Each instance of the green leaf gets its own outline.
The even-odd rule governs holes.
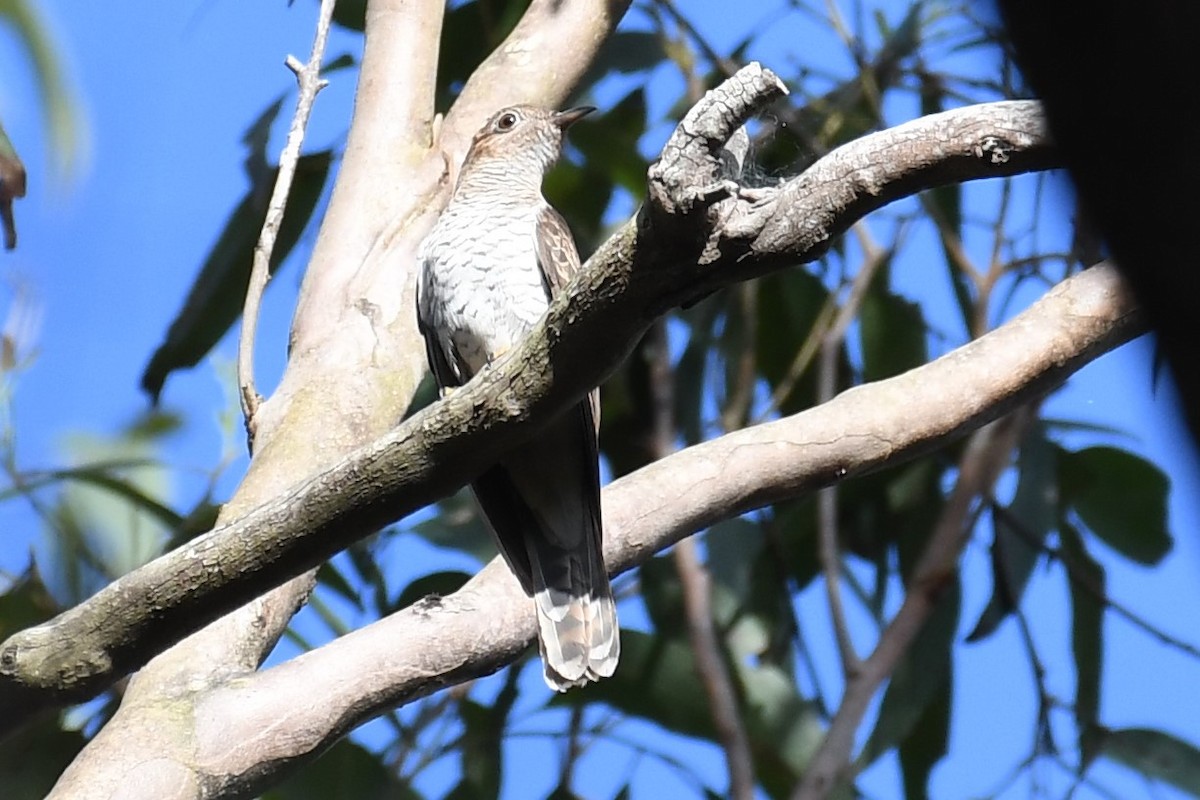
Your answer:
[[[1129,767],[1151,779],[1161,781],[1196,796],[1200,796],[1200,751],[1193,745],[1167,733],[1149,729],[1130,728],[1114,730],[1101,730],[1099,737],[1099,751],[1101,755]]]
[[[635,31],[617,31],[609,36],[579,82],[579,87],[588,88],[611,73],[628,74],[644,71],[654,67],[667,58],[661,34],[657,32]]]
[[[355,800],[420,800],[421,795],[397,779],[385,765],[381,757],[346,739],[341,739],[315,761],[307,765],[280,785],[263,794],[263,800],[324,800],[335,797],[355,798]]]
[[[686,620],[683,602],[683,593],[673,559],[668,553],[655,557],[644,563],[639,570],[639,581],[646,609],[656,631],[662,633],[686,630]]]
[[[78,113],[78,102],[63,71],[63,60],[57,43],[52,36],[51,28],[42,17],[39,3],[26,0],[6,0],[0,3],[0,17],[10,22],[20,41],[27,49],[33,60],[34,73],[45,114],[45,139],[53,145],[50,152],[58,169],[68,174],[76,165],[84,151],[86,129]]]
[[[859,326],[863,356],[863,376],[865,381],[872,382],[897,375],[927,362],[926,337],[926,326],[920,306],[887,291],[882,280],[866,295],[861,312]]]
[[[929,778],[938,761],[947,754],[952,706],[952,679],[949,672],[941,689],[930,701],[919,719],[911,729],[908,736],[900,743],[899,752],[906,800],[923,800],[929,796],[928,789]]]
[[[157,517],[166,525],[174,526],[183,521],[178,514],[147,495],[137,487],[114,475],[117,470],[140,467],[152,467],[157,464],[151,459],[121,459],[88,464],[76,467],[22,473],[20,483],[0,491],[0,502],[26,495],[36,490],[59,483],[77,481],[110,491]]]
[[[870,63],[856,75],[820,97],[813,99],[792,115],[787,130],[799,139],[802,150],[801,158],[789,170],[790,174],[801,171],[815,160],[816,155],[863,135],[881,124],[880,112],[883,96],[907,78],[901,64],[920,50],[922,37],[921,12],[923,4],[918,2],[911,5],[905,17],[887,38]],[[787,153],[781,145],[785,137],[778,137],[774,146],[766,149],[759,161],[767,171],[779,169],[797,160],[795,152]]]
[[[714,620],[733,659],[763,659],[768,652],[767,663],[774,661],[778,652],[789,652],[788,642],[779,642],[778,638],[788,639],[792,627],[791,615],[787,613],[787,586],[781,582],[785,575],[773,557],[764,562],[765,534],[761,524],[746,518],[735,518],[717,523],[704,534],[707,567],[712,579],[711,601]]]
[[[367,0],[339,0],[334,6],[332,20],[337,24],[347,29],[362,33],[365,29],[365,16]]]
[[[319,585],[331,591],[351,604],[360,612],[364,610],[362,599],[358,591],[354,589],[339,569],[332,562],[327,561],[318,568],[317,575],[317,581]]]
[[[948,583],[942,590],[936,607],[894,672],[885,692],[875,726],[859,757],[859,768],[865,768],[886,752],[909,739],[917,725],[922,722],[932,705],[937,702],[948,703],[949,680],[952,661],[951,652],[957,628],[961,602],[961,585],[957,579]],[[945,751],[946,741],[944,736],[940,743],[930,743],[933,747],[919,747],[913,752],[936,761]]]
[[[5,739],[4,746],[0,748],[0,782],[5,800],[39,800],[47,796],[58,778],[81,750],[86,742],[81,732],[63,729],[58,715],[42,716]]]
[[[754,758],[756,778],[771,797],[787,797],[823,741],[825,729],[813,704],[799,695],[797,688],[790,674],[772,665],[751,666],[740,661],[734,664],[735,674],[742,696],[743,715]]]
[[[351,545],[345,552],[357,574],[356,582],[362,585],[360,596],[365,594],[369,588],[371,595],[371,606],[376,614],[381,616],[394,610],[389,601],[389,592],[386,579],[380,567],[379,547],[383,538],[396,529],[390,526],[377,535]]]
[[[720,522],[710,528],[704,535],[708,568],[714,581],[724,585],[737,597],[743,599],[749,596],[753,588],[752,576],[754,564],[764,545],[764,537],[760,526],[746,519],[738,517]]]
[[[813,328],[828,300],[828,291],[817,277],[805,270],[792,270],[785,272],[777,272],[762,278],[756,283],[758,318],[755,353],[758,368],[774,392],[785,381],[793,382],[791,388],[782,399],[779,411],[786,416],[815,404],[814,359],[810,362],[798,381],[793,373],[801,346],[812,334]]]
[[[172,371],[193,366],[206,356],[240,316],[249,280],[254,250],[266,216],[270,193],[279,169],[271,168],[259,182],[253,184],[230,216],[217,242],[210,252],[181,309],[172,322],[164,341],[154,353],[142,376],[141,385],[156,403],[167,377]],[[330,150],[300,157],[269,267],[272,275],[294,247],[310,221],[324,188],[332,159]]]
[[[79,602],[111,579],[135,569],[161,553],[172,531],[184,520],[160,500],[170,493],[171,474],[155,456],[158,443],[153,426],[136,423],[115,436],[102,436],[80,432],[72,433],[65,441],[68,462],[85,466],[73,468],[51,507],[38,553],[50,556],[38,559],[48,586],[63,601]],[[118,469],[89,469],[93,466],[116,463],[129,464]]]
[[[528,0],[472,0],[448,9],[444,16],[439,52],[437,102],[438,109],[445,110],[484,59],[497,47],[514,28],[528,5]]]
[[[459,717],[463,725],[463,733],[457,749],[461,757],[462,778],[458,786],[447,795],[447,799],[464,800],[468,798],[495,798],[499,796],[502,768],[502,751],[507,720],[518,695],[517,685],[519,670],[514,668],[507,671],[504,684],[492,705],[487,706],[465,698],[458,703]]]
[[[676,365],[674,398],[676,423],[685,442],[690,445],[705,439],[704,427],[705,381],[710,349],[715,338],[714,326],[730,296],[728,292],[720,291],[700,302],[681,314],[689,327],[686,346]]]
[[[1057,465],[1056,452],[1040,429],[1030,433],[1022,444],[1018,461],[1019,481],[1013,500],[1006,509],[997,508],[992,515],[993,541],[991,556],[994,585],[993,594],[971,633],[966,637],[968,642],[980,641],[991,635],[1005,618],[1017,607],[1034,569],[1042,555],[1041,547],[1055,526],[1058,506]]]
[[[646,127],[646,105],[644,91],[640,88],[631,92],[602,114],[589,116],[585,121],[571,129],[569,143],[585,156],[589,165],[595,170],[602,172],[607,179],[637,195],[645,191],[648,164],[638,151],[637,144]],[[557,207],[562,207],[563,202],[555,203],[556,198],[547,191],[547,197]]]
[[[1065,503],[1072,507],[1090,530],[1112,548],[1129,559],[1145,565],[1156,565],[1172,548],[1172,539],[1167,527],[1167,499],[1170,483],[1166,475],[1155,465],[1127,451],[1105,446],[1098,446],[1074,452],[1060,451],[1059,478]]]
[[[812,497],[778,503],[773,510],[772,528],[777,538],[787,570],[796,582],[797,588],[803,590],[822,571],[817,552],[816,508]]]
[[[1095,739],[1087,733],[1099,720],[1104,643],[1103,626],[1105,606],[1101,598],[1106,597],[1106,575],[1103,567],[1090,556],[1080,535],[1073,526],[1062,522],[1059,531],[1063,560],[1069,571],[1072,608],[1072,652],[1076,669],[1075,713],[1081,754],[1080,767],[1085,770],[1097,754],[1094,750]]]
[[[464,488],[454,495],[439,502],[437,515],[412,526],[411,530],[434,545],[462,551],[476,558],[482,563],[487,563],[499,553],[470,491]]]
[[[36,571],[31,568],[18,578],[4,593],[0,594],[0,642],[15,632],[42,623],[54,616],[59,610],[58,604],[42,582]]]

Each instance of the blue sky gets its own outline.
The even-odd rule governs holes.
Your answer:
[[[20,467],[61,465],[69,433],[84,431],[113,435],[147,406],[138,380],[230,210],[245,192],[241,135],[266,105],[295,84],[282,62],[286,54],[308,55],[316,4],[209,2],[106,5],[46,0],[38,4],[57,37],[83,121],[86,147],[76,167],[64,175],[53,162],[29,65],[10,30],[0,26],[0,114],[29,171],[29,195],[15,207],[22,246],[14,253],[0,253],[0,320],[5,319],[19,288],[32,294],[41,313],[35,359],[16,384],[11,413]],[[1176,635],[1197,642],[1194,608],[1200,608],[1199,477],[1167,389],[1151,386],[1150,343],[1142,339],[1086,368],[1047,406],[1048,415],[1105,424],[1131,434],[1115,442],[1158,462],[1174,481],[1170,513],[1177,547],[1161,569],[1134,568],[1098,545],[1112,596]],[[952,751],[933,776],[935,797],[993,792],[1028,749],[1035,703],[1011,622],[985,644],[959,646]],[[170,497],[183,510],[203,495],[212,466],[232,454],[216,493],[228,497],[244,466],[235,399],[228,389],[235,346],[228,336],[213,358],[192,371],[171,376],[163,395],[163,407],[181,412],[188,424],[167,441],[163,455],[178,469]],[[1180,689],[1196,683],[1198,665],[1109,616],[1103,717],[1110,726],[1155,725],[1197,742],[1200,695]],[[1066,605],[1059,580],[1035,581],[1025,602],[1039,645],[1046,649],[1051,689],[1066,700],[1074,693]],[[282,369],[287,330],[302,263],[290,263],[268,293],[260,326],[258,358],[260,387],[271,387]],[[353,96],[353,72],[343,71],[318,98],[307,146],[310,151],[337,140],[346,128]],[[0,570],[20,570],[41,526],[24,502],[0,503]],[[811,37],[813,27],[793,18],[774,26],[756,48],[767,64],[789,64],[798,46],[834,50],[831,41]],[[969,625],[987,600],[991,586],[984,539],[974,541],[964,561],[964,618]],[[763,2],[764,13],[728,20],[714,3],[697,4],[697,24],[720,46],[729,46],[776,6]],[[580,788],[594,785],[601,797],[623,772],[628,753],[612,747],[583,766]],[[645,760],[637,767],[639,796],[688,790],[669,770]],[[874,797],[895,797],[895,763],[887,758],[863,783]],[[714,748],[679,741],[683,754],[703,753],[705,779],[722,787],[724,771]],[[509,747],[520,764],[558,752],[547,740],[516,739]],[[816,631],[825,623],[823,593],[813,588],[797,604]],[[665,69],[651,83],[651,115],[664,113],[674,76]],[[400,573],[421,574],[430,549],[406,544]],[[896,276],[898,290],[919,298],[929,279],[912,268]],[[1143,784],[1114,767],[1104,767],[1105,785],[1143,794]],[[359,40],[335,29],[327,53],[357,52]],[[1070,782],[1047,766],[1034,773],[1061,794]],[[821,663],[825,687],[838,685],[832,657]],[[630,725],[630,736],[657,737],[650,726]],[[1029,781],[1011,787],[1005,797],[1029,795]],[[597,96],[601,107],[619,97],[611,87]],[[667,134],[659,125],[646,138],[650,148]],[[982,188],[970,196],[984,205],[995,195]],[[519,796],[519,776],[510,775],[509,796]],[[270,151],[282,148],[280,124]]]

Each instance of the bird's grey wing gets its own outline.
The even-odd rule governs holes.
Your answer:
[[[434,314],[429,306],[431,300],[426,282],[426,266],[422,263],[419,269],[416,290],[416,306],[418,329],[424,341],[429,365],[439,390],[463,385],[470,376],[464,372],[464,364],[454,351],[453,343],[445,332],[437,329],[433,321]]]
[[[570,229],[562,215],[549,205],[543,205],[538,214],[536,223],[535,250],[539,267],[551,301],[560,294],[581,266],[581,261]],[[594,389],[588,396],[594,426],[598,436],[600,418],[600,404],[599,389]]]
[[[578,270],[581,263],[574,240],[565,219],[553,208],[548,205],[543,205],[538,214],[536,222],[536,256],[552,301],[560,293]]]
[[[551,424],[532,441],[517,450],[500,464],[515,490],[538,523],[539,535],[527,539],[528,568],[539,617],[539,640],[548,685],[560,691],[613,673],[620,652],[615,606],[603,557],[598,455],[599,391],[595,388],[588,397]],[[534,251],[551,301],[563,291],[582,264],[572,236],[563,217],[547,204],[538,212]]]

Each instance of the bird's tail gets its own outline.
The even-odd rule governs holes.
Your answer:
[[[588,547],[587,557],[579,553],[532,553],[534,596],[539,626],[538,637],[546,683],[554,690],[561,692],[613,674],[619,659],[620,643],[615,604],[604,565]]]

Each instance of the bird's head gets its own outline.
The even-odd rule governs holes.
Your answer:
[[[561,154],[565,131],[572,124],[595,109],[587,105],[562,111],[556,111],[528,105],[517,105],[500,109],[493,114],[474,137],[466,159],[467,164],[486,162],[505,162],[517,170],[524,166],[520,162],[527,159],[537,165],[539,179],[551,167]]]

